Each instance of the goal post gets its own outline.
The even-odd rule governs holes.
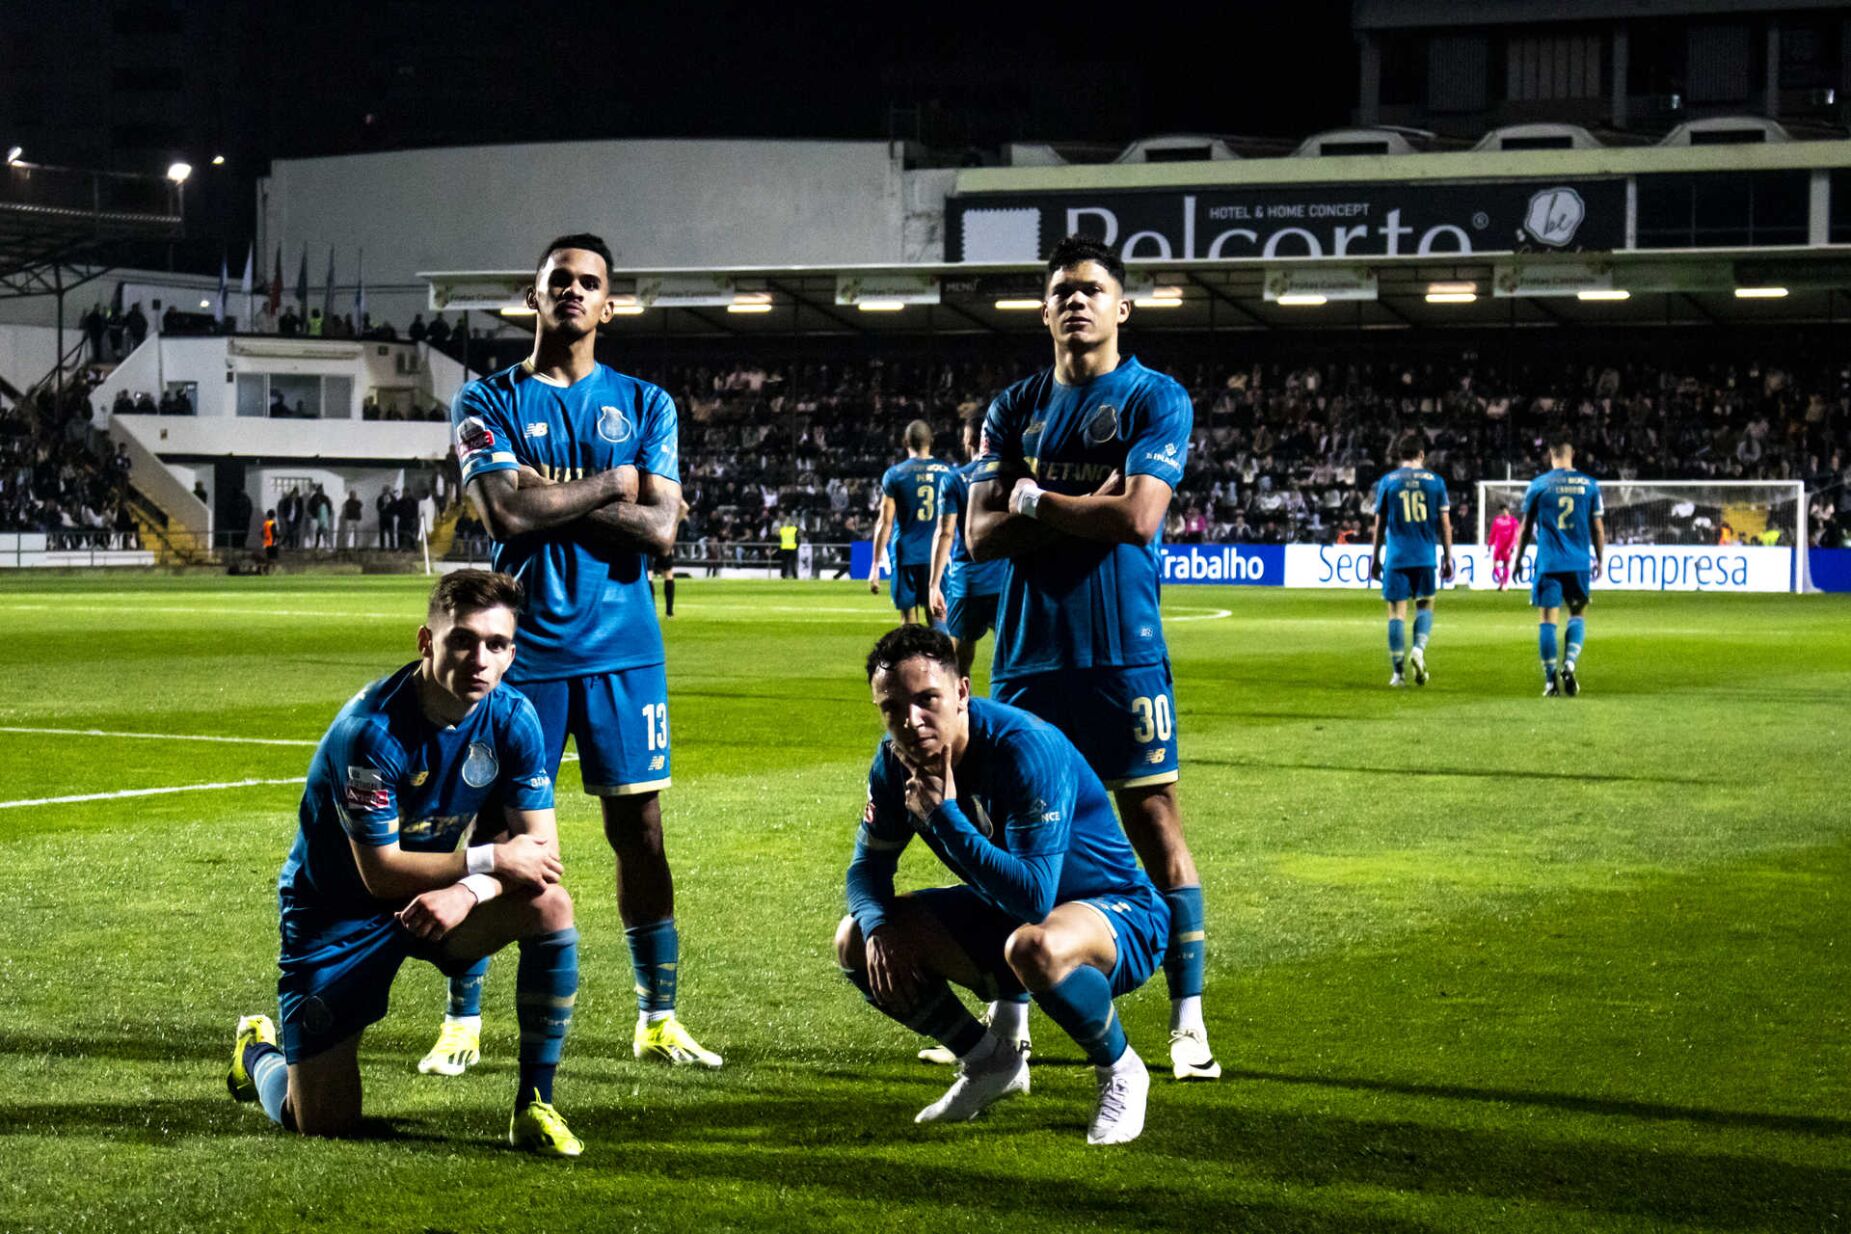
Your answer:
[[[1785,550],[1785,587],[1767,585],[1769,565],[1758,558],[1755,585],[1718,585],[1717,590],[1807,590],[1807,501],[1803,482],[1727,480],[1654,481],[1598,480],[1600,486],[1610,555],[1621,550],[1675,550],[1678,559],[1691,557],[1691,550],[1732,548]],[[1520,518],[1528,480],[1485,480],[1477,483],[1476,543],[1485,546],[1491,519],[1506,505]],[[1669,556],[1649,570],[1641,567],[1636,585],[1656,589],[1706,589],[1695,575],[1681,585],[1664,583],[1666,575],[1681,580],[1690,572],[1668,566]]]

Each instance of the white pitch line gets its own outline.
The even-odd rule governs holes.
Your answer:
[[[281,746],[314,747],[319,741],[303,739],[278,739],[209,735],[175,734],[44,727],[0,726],[1,733],[84,736],[106,738],[182,741]]]
[[[1194,621],[1219,620],[1232,617],[1232,610],[1222,609],[1216,609],[1194,616],[1164,616],[1164,621],[1172,623]]]
[[[280,779],[248,779],[230,782],[220,782],[124,790],[109,792],[60,796],[0,802],[0,809],[130,798],[198,791],[222,790],[247,787],[298,784],[304,783],[305,776]]]

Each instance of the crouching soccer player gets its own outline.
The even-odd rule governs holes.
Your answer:
[[[946,1094],[917,1115],[916,1122],[968,1121],[1002,1098],[1030,1090],[1027,1058],[970,1014],[947,985],[953,981],[991,1000],[1028,993],[1081,1047],[1097,1070],[1098,1102],[1086,1136],[1089,1144],[1127,1143],[1142,1131],[1150,1080],[1145,1065],[1129,1045],[1112,1000],[1144,983],[1161,961],[1170,926],[1168,905],[1138,864],[1103,784],[1064,734],[1026,711],[972,696],[948,637],[927,628],[909,625],[883,636],[866,661],[871,690],[888,732],[869,772],[868,801],[846,881],[850,912],[837,929],[836,948],[841,969],[877,1009],[956,1054],[961,1073]],[[900,854],[916,832],[962,884],[896,895],[892,881]]]
[[[405,958],[420,957],[452,976],[512,942],[518,942],[519,1083],[509,1131],[510,1143],[546,1156],[578,1156],[583,1146],[552,1106],[553,1079],[572,1014],[578,981],[573,906],[563,886],[544,736],[531,704],[501,680],[512,660],[521,587],[507,575],[468,569],[444,577],[432,594],[417,661],[366,687],[339,712],[314,755],[300,807],[298,834],[278,880],[281,920],[280,1035],[267,1015],[249,1015],[239,1021],[228,1082],[235,1099],[259,1102],[273,1122],[308,1135],[340,1135],[353,1131],[362,1113],[358,1047],[363,1030],[386,1014],[390,985]],[[499,842],[469,845],[479,811],[492,796],[503,803],[503,816],[481,830],[510,833]]]

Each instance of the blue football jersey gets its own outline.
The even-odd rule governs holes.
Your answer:
[[[452,852],[466,839],[483,804],[498,787],[505,806],[524,811],[551,809],[554,801],[541,726],[531,703],[514,688],[501,684],[455,726],[436,726],[424,714],[417,697],[417,661],[367,686],[341,709],[314,753],[300,805],[298,833],[279,877],[279,891],[289,903],[369,916],[395,907],[372,896],[363,885],[350,842],[379,847],[396,841],[408,852]],[[499,833],[503,823],[495,818],[485,830]]]
[[[978,465],[974,461],[961,468],[954,468],[944,482],[941,515],[957,518],[957,530],[944,574],[943,590],[946,597],[994,595],[1001,590],[1007,563],[1005,559],[979,563],[971,557],[965,535],[965,513],[967,509],[970,478]]]
[[[452,423],[464,484],[490,472],[528,466],[555,480],[572,480],[625,464],[679,484],[677,417],[672,399],[659,388],[601,365],[580,381],[565,387],[535,374],[524,363],[463,386],[452,408]],[[664,662],[663,646],[647,576],[648,556],[641,550],[614,553],[588,547],[563,530],[496,542],[492,557],[494,568],[518,577],[528,596],[519,623],[519,652],[507,678],[512,682],[557,680]]]
[[[1372,498],[1372,509],[1383,518],[1385,544],[1384,569],[1435,568],[1437,560],[1436,550],[1440,543],[1440,517],[1451,509],[1444,481],[1428,469],[1403,466],[1386,473],[1378,482]]]
[[[1537,548],[1535,567],[1537,573],[1579,573],[1591,569],[1592,520],[1605,514],[1598,482],[1579,470],[1556,468],[1534,478],[1526,492],[1523,505],[1525,516],[1533,518]]]
[[[884,495],[895,500],[896,510],[891,542],[894,565],[929,565],[941,509],[941,492],[945,480],[954,470],[951,465],[935,458],[920,459],[908,458],[891,467],[882,475],[881,488]]]
[[[1127,477],[1150,474],[1175,490],[1182,478],[1194,422],[1189,393],[1179,383],[1126,357],[1115,370],[1077,387],[1060,384],[1051,368],[1010,386],[990,406],[972,483],[1030,474],[1044,490],[1070,495],[1090,495],[1115,469]],[[1161,662],[1168,656],[1159,616],[1161,549],[1157,539],[1146,545],[1112,544],[1069,536],[1053,547],[1011,558],[998,606],[996,652],[991,679],[1066,669],[1142,666]]]
[[[968,819],[997,846],[1017,857],[1060,856],[1054,903],[1133,892],[1151,886],[1119,822],[1106,788],[1070,741],[1053,726],[1025,711],[975,696],[970,701],[970,740],[955,773],[959,807]],[[905,806],[905,785],[910,773],[884,739],[872,762],[860,840],[864,851],[890,854],[893,861],[916,832],[955,875],[989,899],[981,878],[962,869],[930,830],[921,830]]]

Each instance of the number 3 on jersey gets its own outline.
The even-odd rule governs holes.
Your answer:
[[[1133,741],[1145,745],[1154,739],[1167,742],[1173,731],[1173,722],[1170,698],[1164,694],[1154,697],[1136,697],[1131,704],[1134,718]]]
[[[668,722],[668,710],[666,702],[652,704],[647,704],[641,709],[646,731],[649,752],[666,751],[669,745]]]
[[[935,506],[938,491],[936,485],[931,483],[922,483],[917,485],[916,492],[919,502],[915,517],[917,521],[932,521],[936,516]]]

